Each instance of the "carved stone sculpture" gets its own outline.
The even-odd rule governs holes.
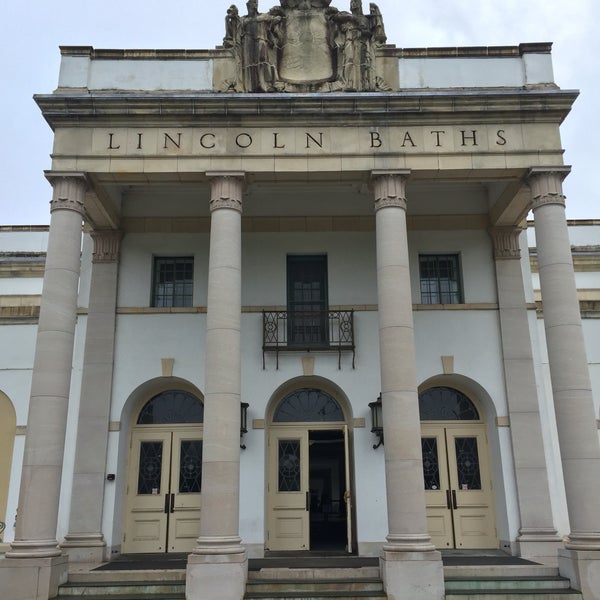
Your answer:
[[[363,14],[362,0],[352,0],[349,13],[330,6],[332,0],[280,0],[280,6],[271,8],[268,13],[258,13],[258,0],[247,0],[247,16],[240,17],[237,7],[233,4],[227,11],[224,47],[230,50],[236,66],[234,78],[225,82],[223,90],[238,92],[283,92],[373,91],[390,89],[384,82],[376,76],[376,48],[384,44],[386,39],[382,16],[376,4],[371,3],[369,15]]]

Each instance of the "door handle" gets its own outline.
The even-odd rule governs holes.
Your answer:
[[[166,515],[169,511],[169,498],[170,494],[166,493],[168,494],[165,494],[164,509],[164,513],[166,513]]]
[[[447,509],[452,509],[451,492],[450,490],[446,490]]]
[[[457,501],[456,491],[454,490],[452,490],[452,499],[453,509],[455,509],[456,510],[458,508]]]
[[[169,495],[171,496],[170,506],[170,512],[173,513],[175,512],[175,494],[173,493]]]
[[[309,512],[310,512],[310,491],[307,491],[306,494],[306,511]]]

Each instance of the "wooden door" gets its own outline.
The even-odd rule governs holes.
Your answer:
[[[193,549],[200,530],[202,441],[197,432],[190,428],[173,430],[147,428],[134,431],[131,440],[123,546],[123,553],[184,552],[189,552]]]
[[[268,446],[269,458],[268,462],[267,493],[267,549],[274,551],[297,551],[310,549],[310,512],[308,430],[296,428],[274,428],[269,432]]]
[[[425,490],[428,528],[434,544],[439,548],[496,548],[498,543],[496,531],[494,504],[485,427],[481,425],[422,425],[422,446]]]

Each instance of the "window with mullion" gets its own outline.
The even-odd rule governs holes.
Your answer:
[[[457,254],[447,255],[419,255],[421,304],[459,304],[463,302],[461,283],[460,279],[459,258]]]
[[[155,257],[154,262],[154,269],[152,306],[157,307],[191,307],[193,296],[193,257]]]

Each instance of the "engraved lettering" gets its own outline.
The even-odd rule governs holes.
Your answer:
[[[273,148],[276,149],[282,149],[286,147],[285,144],[281,145],[279,145],[278,139],[279,133],[274,132],[273,134],[274,138],[274,143]]]
[[[431,135],[436,135],[436,147],[441,147],[442,145],[440,136],[446,133],[446,131],[444,130],[435,130],[431,131]]]
[[[319,140],[317,140],[314,136],[307,132],[306,135],[306,148],[310,148],[310,144],[311,140],[313,142],[321,148],[323,148],[323,134],[321,131],[319,134]]]
[[[412,147],[416,147],[416,145],[412,139],[410,132],[406,131],[404,137],[402,145],[403,149],[406,146],[407,142],[411,144]]]
[[[114,146],[113,141],[114,133],[109,133],[109,142],[108,149],[110,150],[114,150],[119,149],[122,147],[120,145],[116,146]]]
[[[143,134],[142,133],[138,133],[138,140],[137,149],[140,150],[142,149],[142,138]]]
[[[471,135],[467,135],[467,133],[465,130],[461,130],[462,138],[462,147],[467,146],[467,141],[469,140],[471,141],[473,146],[478,146],[477,139],[477,130],[471,130]]]
[[[247,148],[251,146],[253,142],[252,138],[249,134],[245,133],[241,133],[243,134],[239,134],[236,138],[236,145],[241,148]],[[242,140],[244,140],[243,144]]]
[[[163,149],[167,149],[168,147],[168,143],[169,141],[175,146],[179,149],[181,145],[181,133],[177,133],[177,141],[167,133],[164,133],[164,142]]]
[[[371,148],[379,148],[383,145],[382,144],[381,136],[379,132],[370,132],[371,138]]]
[[[498,138],[496,142],[497,145],[502,146],[507,144],[507,140],[504,136],[506,131],[501,129],[497,131],[497,138]]]
[[[214,148],[216,144],[215,145],[214,139],[215,141],[215,135],[211,133],[207,133],[203,135],[202,135],[200,139],[200,143],[202,147],[206,149],[210,149]],[[210,145],[205,143],[206,138],[210,138],[208,137],[212,138],[212,144]]]

